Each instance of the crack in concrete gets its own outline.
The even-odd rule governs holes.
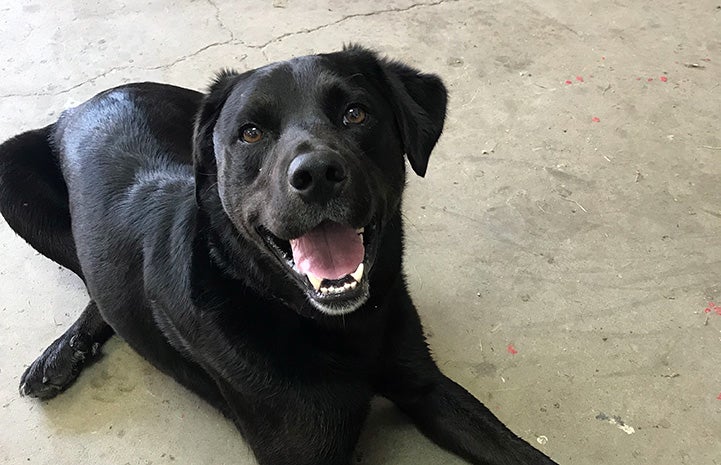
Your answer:
[[[523,3],[529,11],[539,17],[543,18],[556,25],[561,29],[568,31],[572,33],[576,36],[580,37],[583,36],[579,32],[575,30],[570,26],[560,21],[560,20],[545,13],[536,8],[532,5],[527,2],[523,2]]]
[[[250,48],[261,49],[265,48],[271,44],[282,40],[292,36],[312,33],[338,24],[353,18],[362,17],[369,17],[381,14],[390,13],[400,13],[423,7],[428,7],[437,6],[445,3],[461,1],[459,0],[438,0],[438,1],[427,3],[416,3],[404,8],[392,8],[374,11],[366,13],[358,13],[345,16],[335,21],[308,29],[303,29],[299,31],[290,32],[282,34],[260,45],[245,44]]]
[[[334,21],[311,28],[281,34],[262,44],[248,44],[239,39],[236,39],[234,34],[221,19],[221,11],[214,0],[206,0],[216,11],[215,18],[220,28],[230,35],[229,39],[208,44],[189,54],[184,55],[166,64],[150,67],[137,67],[133,65],[115,66],[102,73],[75,84],[59,91],[51,91],[27,93],[13,93],[0,95],[0,98],[21,98],[47,96],[59,96],[91,83],[108,75],[113,72],[131,69],[140,70],[151,70],[168,69],[195,56],[209,49],[229,45],[241,45],[253,49],[260,50],[263,56],[268,60],[264,50],[267,46],[293,36],[308,34],[327,28],[357,17],[369,17],[389,13],[402,13],[418,8],[438,6],[445,3],[456,2],[461,0],[439,0],[427,3],[416,3],[403,8],[391,8],[364,13],[358,13],[344,16]],[[244,55],[238,60],[241,62],[246,59],[248,55]]]
[[[138,67],[133,65],[117,66],[113,67],[102,73],[75,84],[59,91],[51,91],[28,93],[13,93],[0,95],[0,98],[21,98],[47,96],[57,96],[65,94],[85,85],[89,84],[110,74],[117,71],[121,71],[131,69],[138,70],[151,71],[163,69],[168,69],[201,53],[209,49],[234,43],[232,38],[228,40],[209,44],[189,54],[181,56],[169,63],[156,66],[146,67]],[[242,62],[248,57],[245,53],[237,61]]]
[[[228,40],[219,42],[215,42],[202,47],[194,52],[190,54],[184,55],[176,59],[169,63],[161,65],[150,67],[134,68],[141,70],[151,70],[168,69],[201,53],[209,49],[235,43],[234,39],[228,39]],[[245,53],[237,60],[240,62],[244,61],[248,57]],[[132,66],[127,67],[132,69]]]
[[[235,40],[235,35],[233,31],[227,27],[221,17],[221,11],[219,7],[214,0],[206,0],[208,4],[210,4],[215,10],[215,17],[216,21],[221,29],[228,33],[231,41]]]
[[[52,91],[29,93],[13,93],[0,95],[0,98],[25,97],[44,96],[55,96],[64,94],[90,83],[107,75],[115,71],[121,70],[129,68],[129,66],[120,66],[118,67],[112,67],[106,71],[100,74],[69,87],[56,92]]]

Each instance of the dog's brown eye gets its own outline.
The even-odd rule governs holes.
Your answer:
[[[343,122],[345,125],[354,124],[359,124],[363,123],[366,119],[367,115],[365,110],[358,106],[352,106],[347,109],[345,113],[343,118]]]
[[[261,129],[256,126],[251,124],[252,125],[247,125],[242,128],[241,136],[243,141],[249,143],[256,143],[262,139],[263,133]]]

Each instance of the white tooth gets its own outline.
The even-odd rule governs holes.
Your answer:
[[[351,287],[350,283],[346,283],[343,285],[343,289],[346,290],[350,288]]]
[[[358,229],[355,231],[359,234],[363,234],[364,232],[364,227]]]
[[[323,294],[327,294],[329,291],[329,289],[327,288],[320,288],[320,292]]]
[[[323,279],[316,276],[309,272],[306,276],[316,291],[319,290]]]
[[[356,282],[360,282],[362,280],[364,268],[364,264],[362,262],[358,265],[357,269],[350,275],[355,279]]]
[[[357,283],[358,282],[354,281],[349,284],[350,289],[355,289],[357,285]]]

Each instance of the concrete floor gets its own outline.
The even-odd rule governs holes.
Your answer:
[[[250,68],[296,55],[337,49],[345,42],[359,42],[441,76],[450,88],[451,100],[446,130],[425,179],[410,179],[406,200],[409,280],[436,356],[444,371],[464,385],[518,433],[562,464],[721,464],[721,68],[721,4],[716,0],[638,2],[497,0],[344,2],[338,0],[188,1],[175,3],[143,0],[30,2],[7,0],[0,6],[0,139],[54,120],[61,111],[114,84],[150,79],[202,89],[220,67]],[[18,379],[25,367],[76,318],[87,300],[79,279],[32,251],[0,221],[0,462],[6,464],[253,464],[253,457],[235,429],[215,411],[159,373],[115,338],[103,348],[103,355],[66,394],[45,403],[17,396]],[[357,451],[358,464],[462,464],[431,444],[389,405],[379,401]]]

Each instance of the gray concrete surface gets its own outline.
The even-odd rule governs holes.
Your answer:
[[[345,42],[359,42],[444,77],[452,93],[447,128],[425,179],[410,179],[406,200],[409,281],[436,356],[442,368],[487,404],[511,428],[563,464],[721,464],[721,317],[709,303],[721,304],[721,33],[721,5],[717,0],[638,2],[497,0],[346,2],[334,0],[192,1],[50,2],[7,0],[0,5],[0,137],[52,122],[61,110],[105,88],[129,81],[154,80],[202,89],[220,67],[247,69],[296,55],[337,49]],[[149,366],[116,338],[103,348],[103,356],[66,394],[46,403],[17,397],[17,383],[24,368],[73,321],[87,301],[80,280],[37,254],[0,222],[0,462],[7,464],[253,464],[252,456],[235,429],[216,412]],[[388,404],[378,402],[358,448],[357,463],[449,464],[462,462],[431,445]]]

